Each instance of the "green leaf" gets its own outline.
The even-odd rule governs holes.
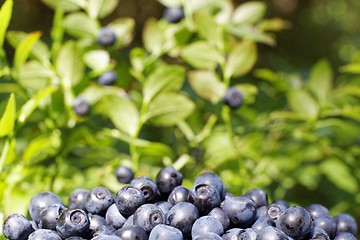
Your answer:
[[[9,23],[11,19],[13,8],[13,0],[6,0],[2,6],[0,10],[0,49],[2,49],[6,33]]]
[[[83,59],[81,51],[78,47],[75,42],[71,41],[66,42],[60,50],[55,64],[57,72],[61,78],[63,84],[66,89],[70,89],[71,85],[76,85],[82,78],[84,74],[84,66]]]
[[[51,80],[56,77],[56,74],[50,69],[46,67],[39,62],[34,60],[28,62],[21,66],[19,73],[18,82],[25,88],[31,90],[40,90],[51,84]]]
[[[23,105],[19,111],[18,118],[19,123],[25,123],[28,118],[31,114],[40,104],[43,101],[47,98],[53,93],[55,92],[56,88],[53,86],[49,86],[45,88],[36,93],[37,94],[30,99]]]
[[[79,10],[82,8],[85,8],[86,4],[86,0],[42,0],[46,5],[55,10],[56,9],[62,10],[66,12],[71,12]]]
[[[304,90],[301,89],[297,89],[290,92],[289,91],[288,98],[288,102],[292,110],[300,114],[313,119],[317,117],[319,112],[319,106],[310,94]]]
[[[229,77],[229,78],[233,76],[235,77],[239,77],[246,74],[247,73],[252,69],[255,64],[257,60],[257,50],[256,45],[254,42],[250,41],[243,41],[235,46],[230,52],[226,65],[225,74],[225,76]]]
[[[143,40],[144,46],[147,51],[156,55],[160,55],[164,50],[165,41],[164,34],[164,30],[160,25],[160,21],[159,23],[156,19],[150,18],[150,19],[146,21],[143,31]]]
[[[237,7],[234,12],[233,15],[232,21],[237,24],[240,23],[252,24],[255,23],[264,17],[266,10],[266,4],[262,2],[258,1],[249,1],[251,2],[244,3]]]
[[[199,96],[214,103],[216,103],[220,101],[225,93],[226,89],[226,87],[224,83],[220,81],[218,77],[214,72],[210,71],[191,71],[188,75],[189,82],[192,88],[196,93]]]
[[[115,32],[116,36],[116,42],[115,44],[117,48],[122,47],[127,45],[130,44],[133,38],[133,32],[135,27],[135,23],[134,19],[128,18],[119,18],[109,23],[109,26],[113,28]]]
[[[119,2],[119,0],[89,0],[88,3],[88,13],[91,18],[96,19],[97,17],[102,18],[106,17],[107,16],[113,12],[117,6]]]
[[[80,38],[86,38],[95,39],[99,30],[99,27],[95,20],[90,18],[89,16],[82,12],[74,12],[76,13],[71,13],[65,16],[63,23],[63,26],[66,31],[71,35]]]
[[[13,133],[15,123],[16,115],[16,106],[15,97],[13,93],[12,93],[8,101],[4,112],[0,120],[0,137],[9,136],[11,136]]]
[[[196,25],[199,35],[204,38],[209,42],[212,43],[219,48],[223,45],[222,40],[222,35],[223,33],[221,28],[220,25],[215,22],[214,18],[209,12],[205,11],[200,11],[194,14],[194,21]]]
[[[137,108],[134,103],[127,98],[121,96],[115,95],[106,95],[102,100],[98,109],[110,118],[110,119],[117,129],[131,136],[135,136],[137,134],[139,121],[139,113]]]
[[[238,88],[241,93],[243,94],[244,102],[248,104],[249,104],[253,103],[256,99],[256,97],[258,93],[258,89],[256,86],[256,85],[244,83],[240,84],[237,84],[233,86],[237,88]]]
[[[181,55],[182,59],[194,68],[205,69],[213,70],[216,66],[224,61],[223,57],[216,48],[207,42],[203,41],[199,41],[191,44],[185,47],[182,51]]]
[[[312,91],[317,98],[320,104],[324,104],[328,96],[330,95],[332,87],[333,75],[329,62],[325,60],[319,60],[312,69],[310,74],[310,78],[308,84],[309,89]]]
[[[360,63],[352,63],[341,67],[340,70],[341,72],[352,73],[356,73],[354,74],[360,73]]]
[[[227,25],[227,30],[237,36],[240,37],[269,45],[271,46],[275,46],[276,44],[274,37],[261,31],[261,30],[253,26],[249,25]]]
[[[326,175],[329,180],[336,186],[342,190],[343,190],[349,193],[354,194],[358,192],[359,188],[357,180],[355,178],[351,172],[351,169],[343,162],[337,159],[328,159],[324,161],[323,161],[320,167],[320,168],[325,176]]]
[[[100,71],[105,69],[108,68],[108,67],[110,63],[110,55],[108,51],[102,50],[93,50],[84,54],[84,61],[87,66],[91,69],[94,70],[98,70]]]
[[[149,105],[148,110],[143,117],[146,120],[148,120],[155,125],[166,126],[171,126],[188,117],[192,113],[195,108],[194,103],[190,99],[183,95],[172,92],[163,92],[156,96],[153,100]]]
[[[143,90],[144,100],[143,100],[146,104],[150,102],[152,98],[160,92],[169,91],[175,91],[180,90],[185,80],[185,69],[182,67],[174,65],[166,65],[158,67],[154,72],[152,72],[144,84]]]
[[[20,42],[15,51],[14,61],[14,65],[16,69],[20,69],[20,68],[25,62],[29,56],[32,49],[34,45],[39,39],[41,35],[41,33],[39,32],[32,32],[34,33],[29,33],[25,39]]]

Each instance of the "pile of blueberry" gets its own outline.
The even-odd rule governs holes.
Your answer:
[[[342,213],[332,217],[326,207],[320,204],[313,204],[305,208],[298,206],[291,206],[284,200],[269,202],[266,192],[259,189],[253,189],[240,196],[235,196],[227,191],[224,183],[218,175],[211,173],[200,174],[194,181],[191,189],[182,186],[183,175],[172,167],[165,167],[159,171],[155,180],[145,176],[134,178],[134,174],[131,169],[124,166],[116,168],[115,177],[124,185],[115,193],[102,186],[89,190],[80,188],[75,189],[70,195],[66,206],[56,194],[49,192],[41,192],[32,197],[29,206],[30,220],[18,213],[9,215],[4,222],[2,231],[5,237],[12,240],[38,240],[42,239],[57,240],[81,240],[85,239],[102,240],[181,240],[185,239],[204,240],[237,240],[241,239],[258,240],[324,239],[347,240],[355,240],[357,233],[357,224],[351,215]]]

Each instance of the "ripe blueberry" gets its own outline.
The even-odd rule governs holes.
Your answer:
[[[175,187],[180,185],[182,184],[183,176],[180,172],[176,170],[173,167],[169,166],[165,167],[160,170],[156,177],[156,183],[159,190],[161,194],[163,194],[168,195]]]
[[[85,204],[88,196],[90,192],[91,191],[83,188],[78,188],[71,192],[71,193],[69,197],[69,201],[68,204],[69,208],[74,208],[86,210],[86,208]]]
[[[103,46],[109,46],[114,44],[116,40],[116,35],[114,29],[110,27],[105,27],[101,28],[98,34],[97,39],[98,43]]]
[[[101,85],[109,86],[114,84],[116,81],[118,77],[116,72],[112,70],[109,70],[104,72],[99,76],[98,81],[98,83]]]
[[[33,221],[34,220],[38,225],[40,221],[40,215],[41,211],[54,204],[59,204],[64,205],[59,196],[51,192],[41,192],[32,197],[30,201],[29,208],[29,213]]]
[[[134,224],[141,227],[148,233],[157,225],[159,224],[163,224],[165,221],[163,213],[155,204],[145,204],[141,206],[135,211],[133,220]]]
[[[89,213],[96,214],[104,216],[109,206],[114,203],[114,197],[112,193],[107,188],[103,187],[100,186],[93,189],[92,189],[87,198],[85,205],[86,209]]]
[[[63,212],[60,216],[57,222],[56,229],[59,234],[62,238],[67,238],[72,236],[76,236],[85,237],[88,233],[90,225],[90,222],[87,214],[84,210],[80,209],[68,209]]]
[[[2,232],[6,238],[14,240],[26,240],[31,233],[35,231],[31,224],[29,220],[27,219],[22,215],[18,213],[14,213],[14,214],[9,215],[5,220],[2,227]]]
[[[230,87],[226,92],[223,98],[224,103],[231,108],[235,109],[240,107],[243,103],[243,94],[235,87]]]
[[[145,197],[142,191],[134,187],[130,186],[124,186],[119,190],[115,196],[115,203],[120,213],[124,216],[129,216],[133,214],[136,210],[140,206],[145,203]]]
[[[164,10],[163,17],[165,20],[171,23],[177,23],[181,21],[184,17],[184,12],[182,8],[180,7],[169,7]]]
[[[90,105],[88,101],[84,98],[80,96],[76,98],[75,98],[73,102],[73,108],[76,114],[80,116],[84,116],[88,114],[90,111]]]
[[[118,182],[120,183],[127,184],[131,182],[131,179],[132,181],[134,177],[134,173],[132,169],[126,166],[122,166],[124,165],[117,167],[115,171],[115,176]]]

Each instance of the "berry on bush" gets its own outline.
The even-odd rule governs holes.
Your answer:
[[[89,102],[85,99],[83,97],[79,96],[80,97],[75,98],[73,102],[73,108],[76,114],[80,116],[84,116],[88,114],[90,111],[90,106]]]
[[[233,109],[239,108],[243,103],[243,96],[241,92],[235,87],[230,87],[226,92],[223,98],[224,103],[228,106]]]
[[[165,20],[171,23],[177,23],[181,21],[184,17],[184,12],[182,8],[180,7],[169,7],[164,10],[163,17]]]
[[[105,46],[106,47],[114,44],[116,40],[116,35],[114,29],[110,27],[102,27],[99,32],[97,37],[97,41],[101,46]]]
[[[101,85],[109,86],[114,84],[116,81],[118,77],[116,72],[112,70],[110,70],[103,72],[98,78],[98,83]]]

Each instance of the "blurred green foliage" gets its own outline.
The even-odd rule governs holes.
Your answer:
[[[333,214],[344,211],[360,218],[360,168],[359,164],[360,110],[360,65],[343,44],[336,46],[338,58],[349,62],[337,70],[329,60],[320,59],[307,70],[288,71],[295,68],[291,61],[293,56],[278,60],[283,55],[273,55],[277,64],[265,61],[269,51],[275,52],[290,30],[282,31],[278,44],[274,33],[288,28],[290,23],[280,18],[268,18],[266,14],[267,5],[260,1],[236,5],[231,1],[200,0],[182,1],[158,0],[165,6],[177,4],[183,6],[186,18],[178,24],[171,24],[160,18],[149,17],[141,30],[141,44],[134,44],[136,21],[128,17],[109,19],[114,10],[121,7],[117,0],[43,0],[54,11],[51,29],[48,37],[38,31],[30,32],[7,30],[12,13],[13,1],[5,0],[0,13],[0,187],[0,219],[14,212],[26,214],[30,198],[36,193],[49,190],[59,194],[66,204],[69,193],[77,187],[90,188],[102,185],[115,192],[122,186],[115,180],[114,169],[121,164],[130,165],[136,172],[137,176],[146,175],[154,177],[161,167],[171,164],[185,175],[184,185],[191,187],[194,177],[205,170],[215,172],[223,179],[231,192],[239,195],[252,188],[261,187],[269,193],[271,199],[283,198],[291,202],[304,205],[319,202],[330,208]],[[324,13],[314,2],[313,18],[321,24],[336,21],[345,28],[351,28],[334,12],[332,3]],[[234,85],[244,94],[245,102],[241,108],[234,110],[224,104],[222,98],[226,90]],[[95,42],[99,30],[103,25],[111,26],[116,32],[117,40],[114,46],[102,47]],[[76,96],[81,96],[91,103],[91,113],[83,117],[75,115],[72,104]],[[100,86],[95,79],[109,68],[115,70],[120,77],[114,86]],[[2,47],[4,42],[13,47],[13,54]],[[279,63],[290,61],[281,70]],[[312,51],[315,46],[307,45],[307,50]]]

